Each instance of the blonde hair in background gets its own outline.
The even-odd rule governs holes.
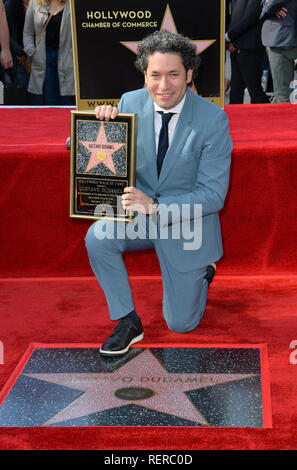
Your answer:
[[[48,6],[50,4],[50,0],[37,0],[37,2],[39,5]],[[62,4],[66,3],[67,0],[58,0],[58,2]]]

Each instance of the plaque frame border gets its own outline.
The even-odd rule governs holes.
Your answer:
[[[97,220],[107,220],[125,222],[131,222],[134,218],[134,211],[125,211],[125,216],[116,216],[112,217],[108,216],[101,216],[81,214],[77,214],[74,209],[75,188],[74,179],[76,175],[74,170],[76,157],[76,145],[77,141],[76,132],[76,123],[78,119],[87,120],[91,117],[91,120],[96,122],[107,123],[108,121],[101,121],[97,119],[94,111],[82,110],[70,110],[71,120],[70,155],[70,175],[69,208],[69,215],[71,218],[75,218]],[[135,186],[136,182],[136,153],[137,131],[137,114],[127,113],[119,113],[116,118],[109,121],[109,122],[121,122],[121,118],[125,119],[124,123],[128,124],[127,139],[130,146],[130,159],[129,172],[127,176],[128,184],[130,186]],[[94,178],[95,175],[90,175]]]

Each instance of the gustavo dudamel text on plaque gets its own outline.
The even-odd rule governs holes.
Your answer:
[[[71,161],[70,194],[70,216],[75,217],[95,219],[105,219],[121,221],[129,221],[133,219],[133,212],[123,210],[121,199],[125,187],[135,185],[136,149],[137,116],[133,114],[119,114],[116,118],[109,121],[101,121],[97,119],[94,112],[84,111],[71,111]]]

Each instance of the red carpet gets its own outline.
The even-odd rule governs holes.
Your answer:
[[[190,436],[187,429],[167,428],[127,428],[127,435],[124,428],[112,428],[107,433],[105,428],[46,428],[30,428],[0,429],[1,448],[66,449],[259,449],[293,449],[296,441],[295,426],[297,415],[295,404],[296,378],[296,365],[290,363],[290,344],[297,326],[295,311],[297,299],[296,289],[297,277],[275,276],[268,277],[240,276],[217,276],[210,290],[209,302],[206,314],[196,331],[182,335],[174,334],[166,329],[158,308],[161,296],[160,280],[150,281],[151,289],[157,292],[152,303],[147,302],[152,293],[147,291],[147,282],[143,279],[131,279],[136,305],[143,313],[145,340],[140,344],[147,345],[152,343],[180,345],[217,343],[224,344],[251,344],[268,343],[272,408],[272,429],[191,429]],[[1,291],[6,305],[3,325],[5,352],[5,373],[1,373],[1,382],[5,384],[30,342],[65,343],[100,343],[112,327],[105,313],[105,301],[93,279],[79,280],[43,280],[5,281],[1,283]]]
[[[0,428],[0,449],[294,449],[296,445],[296,414],[295,399],[297,366],[291,361],[294,351],[289,347],[296,338],[297,325],[296,226],[297,135],[296,128],[297,108],[292,105],[243,105],[225,107],[229,116],[234,146],[230,188],[222,219],[225,255],[218,265],[218,272],[210,290],[208,307],[200,326],[193,332],[181,336],[168,331],[160,314],[162,291],[158,267],[154,253],[126,256],[137,308],[143,317],[145,332],[144,344],[198,344],[225,343],[268,344],[272,410],[272,429],[193,429],[190,434],[186,429],[166,428],[138,428],[132,429],[114,428],[107,433],[104,428]],[[2,221],[0,239],[2,250],[0,262],[1,306],[0,340],[4,346],[4,364],[0,364],[0,390],[4,386],[30,343],[101,343],[112,328],[107,315],[105,300],[91,274],[83,242],[84,235],[90,222],[68,218],[69,156],[65,143],[70,127],[69,110],[61,109],[1,109],[0,160],[3,188],[0,196]]]
[[[0,235],[0,245],[5,248],[0,260],[0,276],[78,276],[91,274],[84,246],[83,239],[90,221],[69,218],[69,153],[66,149],[66,139],[70,134],[70,124],[69,109],[1,109],[0,160],[1,176],[4,187],[0,195],[1,216],[5,223]],[[234,143],[230,189],[222,216],[225,256],[220,265],[220,274],[295,272],[296,264],[296,230],[294,224],[297,211],[296,184],[297,176],[297,135],[296,130],[297,108],[289,104],[272,105],[240,105],[226,106]],[[155,270],[159,273],[154,257],[148,258],[138,254],[129,258],[129,267],[131,274],[154,274]]]

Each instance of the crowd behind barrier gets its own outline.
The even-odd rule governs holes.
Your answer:
[[[0,94],[0,105],[75,105],[74,73],[69,0],[0,0],[0,45],[1,49]],[[227,104],[283,102],[295,103],[297,64],[297,0],[226,0],[226,56],[227,62],[225,82],[225,96]]]

